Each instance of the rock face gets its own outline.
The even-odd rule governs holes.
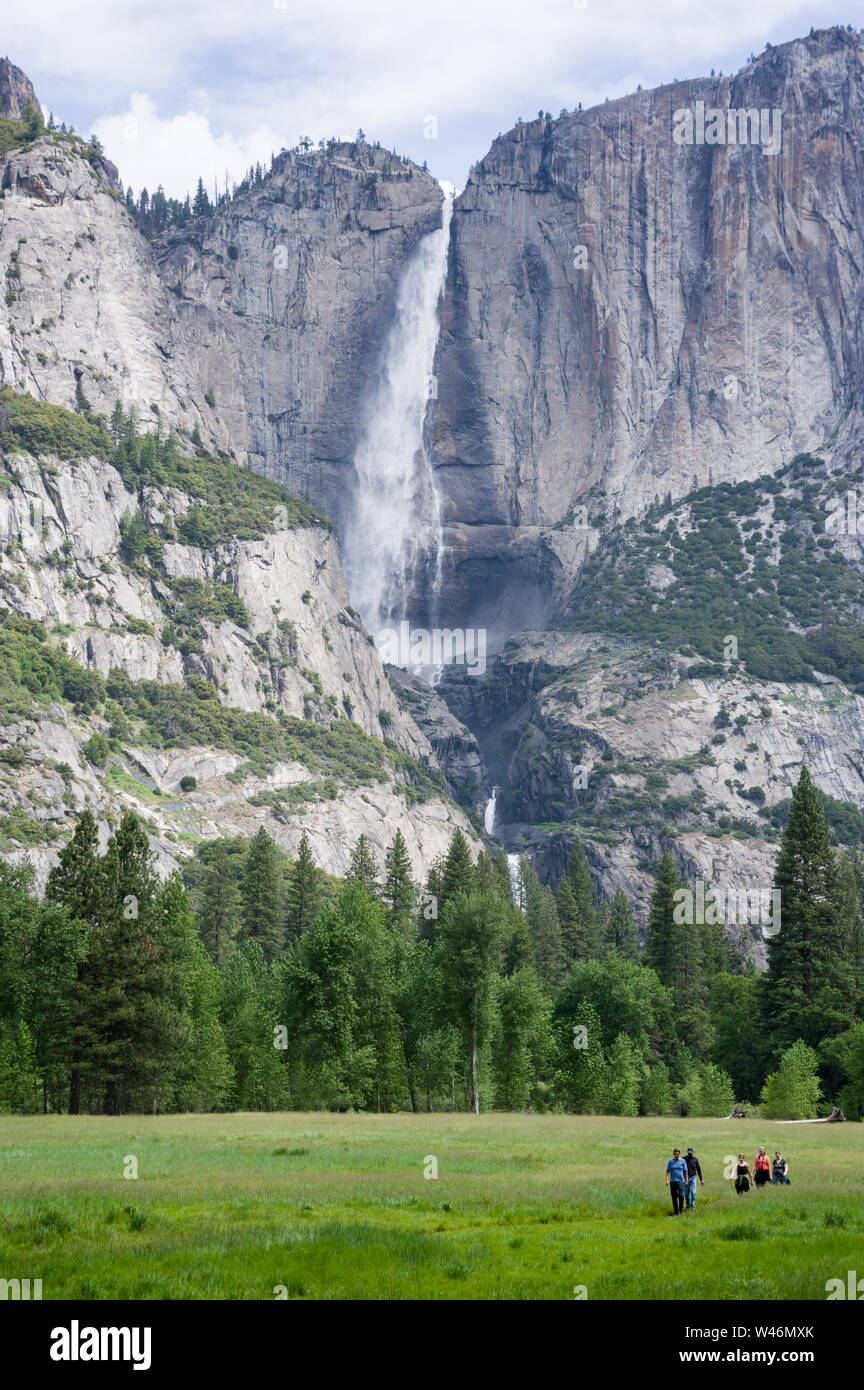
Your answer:
[[[444,699],[424,681],[399,668],[388,667],[388,676],[401,707],[418,727],[428,741],[451,788],[462,806],[473,808],[478,815],[492,791],[480,746],[474,733],[456,717]]]
[[[0,115],[16,119],[21,117],[25,107],[29,104],[39,111],[39,103],[32,84],[23,71],[9,61],[8,57],[0,58]]]
[[[378,741],[438,769],[429,741],[399,706],[373,646],[350,607],[333,533],[322,526],[296,526],[253,540],[230,539],[209,549],[177,543],[164,545],[161,569],[130,562],[121,545],[120,522],[137,513],[151,526],[179,520],[190,508],[190,499],[177,491],[145,485],[140,494],[128,491],[115,467],[97,459],[66,462],[17,454],[7,459],[0,508],[0,595],[7,611],[42,624],[80,665],[108,677],[119,669],[132,680],[191,687],[184,698],[195,705],[194,684],[202,679],[216,688],[221,707],[254,715],[289,715],[327,731],[350,722]],[[378,770],[336,765],[327,778],[301,752],[258,771],[241,754],[214,743],[166,747],[139,741],[130,727],[105,766],[94,765],[85,748],[92,736],[109,730],[109,719],[59,702],[4,722],[0,732],[0,841],[13,855],[25,825],[34,860],[44,872],[72,816],[89,804],[102,820],[130,807],[144,815],[163,866],[170,869],[197,837],[254,833],[262,823],[289,853],[307,828],[319,864],[332,874],[346,872],[352,847],[363,832],[381,853],[401,827],[418,877],[445,848],[456,825],[475,838],[465,815],[430,784],[421,795],[408,796],[399,757],[377,757]],[[204,616],[196,642],[183,641],[176,614],[190,582],[230,592],[243,603],[244,621]],[[197,785],[185,792],[180,779],[192,777]]]
[[[572,531],[572,510],[582,505],[609,525],[643,512],[656,496],[678,498],[699,485],[755,478],[826,438],[862,390],[864,361],[861,315],[864,261],[864,37],[834,29],[769,50],[734,77],[679,82],[559,118],[520,125],[498,140],[474,169],[454,211],[432,434],[451,556],[446,612],[493,619],[507,581],[544,592],[570,580],[585,551]],[[675,142],[675,112],[709,108],[738,109],[771,112],[777,148],[738,143],[715,144]]]
[[[367,144],[334,145],[327,151],[282,152],[268,176],[215,214],[163,235],[155,247],[162,279],[175,295],[173,309],[197,358],[197,376],[212,390],[234,446],[254,468],[279,480],[341,522],[353,455],[394,308],[396,288],[405,263],[421,238],[441,225],[442,191],[436,181],[412,164]]]
[[[108,416],[117,400],[136,408],[146,429],[159,419],[189,434],[197,427],[201,438],[215,448],[229,445],[229,432],[203,398],[207,389],[197,378],[197,357],[185,339],[171,296],[155,271],[151,249],[141,235],[112,183],[112,166],[97,157],[92,164],[81,155],[82,142],[49,133],[27,150],[15,150],[0,158],[0,263],[5,269],[6,313],[0,321],[0,380],[39,399],[74,408],[83,400]]]
[[[490,760],[504,753],[496,830],[509,850],[517,849],[523,836],[531,843],[540,873],[553,881],[563,872],[570,846],[578,833],[603,895],[611,898],[620,884],[645,923],[654,865],[665,848],[672,848],[684,879],[738,891],[770,891],[779,832],[769,813],[790,797],[804,761],[821,789],[838,801],[864,806],[864,772],[859,754],[864,738],[864,699],[833,678],[822,678],[816,684],[758,683],[738,674],[724,679],[689,678],[688,668],[697,664],[642,643],[595,634],[524,633],[514,640],[481,683],[448,682],[448,701],[479,732],[481,748]]]
[[[855,674],[854,585],[835,587],[846,625],[839,639],[823,616],[821,654],[847,660],[848,678],[826,674],[810,652],[812,680],[748,674],[748,656],[722,674],[698,675],[708,656],[690,629],[657,646],[651,625],[686,556],[649,534],[644,572],[624,580],[607,564],[609,627],[540,631],[547,623],[580,625],[574,596],[608,541],[654,525],[656,499],[684,499],[677,524],[686,533],[695,489],[773,475],[774,492],[721,531],[732,548],[716,564],[751,596],[787,595],[778,622],[803,641],[820,621],[808,601],[837,559],[862,576],[860,535],[824,536],[821,485],[858,488],[864,378],[864,39],[838,28],[767,51],[735,77],[692,80],[513,129],[476,166],[455,207],[426,444],[444,504],[444,589],[425,610],[448,628],[485,625],[501,653],[482,680],[451,672],[434,692],[399,674],[392,687],[349,602],[334,536],[325,524],[274,528],[252,540],[226,534],[205,547],[182,540],[191,495],[144,478],[128,482],[103,459],[6,458],[2,507],[1,601],[13,614],[45,623],[51,641],[92,672],[218,693],[219,710],[304,720],[313,732],[355,729],[384,749],[380,778],[287,755],[256,768],[232,744],[127,738],[102,768],[82,751],[109,722],[63,703],[8,714],[0,754],[4,853],[19,853],[21,833],[46,861],[72,813],[90,801],[105,819],[123,805],[143,806],[166,867],[199,835],[252,832],[262,822],[290,850],[306,825],[321,865],[340,873],[361,830],[381,849],[401,827],[419,875],[467,815],[436,790],[442,768],[463,808],[476,813],[497,786],[497,826],[510,849],[528,832],[541,873],[554,877],[577,833],[605,894],[621,883],[643,911],[652,863],[671,842],[683,873],[740,888],[770,885],[781,805],[806,759],[822,791],[840,801],[864,806],[864,684]],[[420,168],[365,143],[280,153],[269,172],[216,211],[147,242],[122,203],[113,166],[76,138],[51,133],[0,158],[0,256],[7,311],[0,325],[0,381],[43,401],[109,416],[117,400],[136,408],[143,430],[174,427],[187,454],[201,441],[325,508],[341,530],[355,455],[404,268],[421,239],[442,223],[442,189]],[[120,540],[124,515],[160,537],[159,564],[126,555]],[[0,63],[1,109],[14,116],[36,95],[21,72]],[[240,608],[200,612],[194,635],[174,630],[190,592]],[[617,601],[648,605],[638,639],[615,626]],[[797,453],[806,475],[794,495],[779,474]]]

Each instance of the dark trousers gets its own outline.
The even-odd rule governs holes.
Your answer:
[[[685,1183],[670,1180],[670,1188],[674,1213],[677,1214],[683,1212],[685,1204]]]

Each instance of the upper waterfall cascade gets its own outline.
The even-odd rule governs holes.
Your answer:
[[[368,416],[354,459],[355,491],[344,546],[344,567],[353,603],[373,636],[383,626],[406,617],[407,596],[421,581],[434,595],[439,586],[443,546],[440,503],[423,438],[428,404],[436,394],[433,369],[439,333],[438,304],[445,279],[453,199],[445,193],[441,227],[423,238],[403,273],[397,292],[395,317],[388,336]]]

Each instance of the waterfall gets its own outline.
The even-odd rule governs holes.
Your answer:
[[[441,228],[424,237],[404,270],[397,290],[395,318],[386,342],[378,380],[354,460],[355,490],[344,545],[344,567],[353,603],[371,634],[405,617],[406,598],[424,577],[434,596],[439,586],[443,545],[439,498],[424,442],[424,426],[429,399],[437,393],[432,373],[439,330],[437,310],[446,270],[453,197],[445,191]]]
[[[522,878],[520,865],[519,861],[520,857],[519,853],[508,853],[506,857],[510,876],[512,897],[514,904],[521,906],[522,890]],[[526,910],[522,907],[523,912]]]
[[[488,801],[485,809],[484,822],[485,831],[489,836],[493,833],[495,821],[496,809],[497,788],[493,788],[491,797]]]

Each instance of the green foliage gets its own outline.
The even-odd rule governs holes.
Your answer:
[[[289,941],[297,941],[314,921],[320,908],[322,900],[321,876],[314,862],[308,833],[304,830],[299,841],[296,860],[290,872],[285,899],[286,927]]]
[[[219,704],[214,687],[207,681],[198,682],[191,699],[187,688],[150,681],[131,681],[123,670],[115,669],[107,681],[107,692],[129,718],[139,721],[146,741],[156,747],[188,747],[199,743],[233,751],[245,757],[254,771],[264,773],[278,761],[298,761],[316,773],[337,778],[342,785],[353,786],[383,782],[394,773],[389,751],[380,741],[367,736],[359,726],[340,719],[330,728],[285,715],[278,720],[260,712],[247,712]]]
[[[97,708],[103,697],[104,689],[102,680],[98,673],[85,670],[59,648],[50,643],[44,626],[36,621],[20,617],[5,610],[0,610],[0,714],[5,722],[11,722],[29,712],[34,702],[47,703],[53,700],[69,700],[80,713],[90,713]]]
[[[764,1114],[771,1119],[794,1119],[814,1118],[821,1099],[821,1093],[817,1070],[817,1056],[800,1038],[782,1054],[779,1069],[768,1076],[762,1091],[762,1103]]]
[[[737,633],[740,659],[753,679],[772,681],[812,681],[814,669],[839,676],[857,690],[864,689],[864,636],[855,615],[864,611],[864,576],[837,551],[825,551],[815,543],[824,538],[825,504],[836,484],[824,477],[814,483],[811,459],[800,455],[778,477],[710,487],[695,492],[675,509],[668,524],[657,525],[657,515],[608,531],[581,573],[571,606],[571,624],[580,631],[603,631],[647,639],[671,651],[695,650],[706,660],[692,674],[723,675],[725,667],[724,634]],[[771,508],[779,527],[780,557],[775,558],[774,545],[758,522],[747,523],[761,507]],[[672,571],[673,580],[663,592],[650,584],[649,569],[661,563]]]
[[[126,416],[118,401],[108,430],[102,418],[79,414],[20,393],[0,386],[0,450],[7,454],[55,455],[63,459],[96,457],[114,465],[132,492],[145,485],[177,490],[192,498],[195,504],[179,524],[180,535],[190,544],[208,546],[227,539],[257,539],[276,531],[308,526],[333,527],[327,518],[309,504],[294,497],[283,486],[231,461],[227,456],[215,456],[201,449],[193,456],[182,455],[176,434],[141,433],[134,412]]]
[[[109,459],[113,451],[112,441],[101,421],[87,419],[62,407],[36,400],[28,395],[15,393],[8,385],[0,388],[0,450],[6,454],[54,455],[64,460],[93,457]]]
[[[40,112],[29,102],[23,110],[20,118],[16,118],[0,115],[0,157],[16,149],[27,150],[44,132],[46,127]]]
[[[776,864],[774,886],[780,894],[781,924],[768,942],[768,971],[764,990],[765,1013],[775,1054],[800,1038],[815,1047],[827,1035],[844,1031],[853,1020],[855,985],[852,958],[852,924],[844,920],[836,858],[830,846],[829,827],[817,792],[805,766],[794,793],[792,808]]]
[[[107,737],[102,732],[94,732],[91,736],[82,746],[82,751],[87,759],[96,767],[103,768],[106,764],[110,749]]]
[[[687,1087],[687,1093],[689,1102],[688,1113],[695,1116],[721,1118],[729,1115],[735,1106],[736,1098],[730,1077],[723,1069],[710,1062],[703,1065]]]

